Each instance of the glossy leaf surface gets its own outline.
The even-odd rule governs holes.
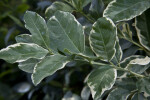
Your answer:
[[[97,56],[98,57],[104,60],[107,60],[108,61],[112,59],[114,55],[116,50],[115,49],[116,40],[117,36],[116,38],[117,33],[116,32],[116,28],[114,24],[110,19],[104,18],[99,18],[94,24],[90,34],[90,36],[89,41],[90,39],[90,45],[92,49]]]
[[[31,43],[30,44],[26,43],[19,43],[9,46],[6,48],[0,50],[0,59],[6,60],[6,61],[11,63],[20,62],[27,60],[30,58],[37,58],[39,59],[45,57],[48,52],[47,50],[35,44]]]
[[[36,65],[33,72],[32,76],[32,80],[35,85],[39,84],[43,78],[44,79],[46,77],[51,75],[55,73],[56,71],[61,69],[65,67],[65,65],[71,60],[65,56],[59,55],[54,55],[52,56],[48,56],[46,57],[37,64]]]
[[[150,1],[148,0],[113,0],[111,3],[110,2],[104,12],[103,16],[106,17],[110,18],[111,19],[115,22],[124,21],[130,20],[135,17],[142,14],[142,13],[150,7]]]
[[[65,12],[59,11],[55,13],[55,15],[48,20],[48,27],[50,34],[50,44],[52,49],[56,51],[58,50],[63,51],[65,50],[63,49],[68,49],[70,51],[74,53],[78,53],[83,52],[85,47],[85,43],[84,43],[85,41],[82,25],[78,22],[72,14],[67,12]]]
[[[109,66],[103,66],[99,67],[98,69],[96,69],[89,75],[88,79],[87,83],[88,81],[88,86],[89,86],[91,90],[92,96],[94,99],[95,100],[99,100],[99,99],[103,93],[107,90],[111,89],[115,82],[117,75],[115,74],[117,74],[116,70],[112,68]]]

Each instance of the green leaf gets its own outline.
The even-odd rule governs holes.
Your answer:
[[[114,0],[103,0],[104,4],[107,5],[112,1]]]
[[[14,16],[10,14],[8,14],[8,18],[9,16],[15,23],[21,27],[23,27],[23,25],[21,21],[17,18]]]
[[[146,99],[142,93],[136,93],[132,96],[131,100],[149,100],[147,99]]]
[[[127,70],[128,69],[132,71],[140,74],[144,72],[145,70],[149,68],[150,64],[150,58],[149,57],[145,57],[145,59],[142,55],[141,57],[133,59],[134,60],[131,60],[127,66]]]
[[[107,7],[104,11],[103,16],[106,17],[110,18],[111,19],[115,22],[124,21],[130,20],[135,17],[142,14],[142,13],[150,7],[150,1],[148,0],[114,0],[110,3],[109,3]]]
[[[104,8],[104,4],[102,0],[92,0],[91,7],[90,5],[89,11],[91,16],[96,20],[101,17],[102,17],[103,12]]]
[[[70,60],[71,59],[65,56],[59,55],[51,55],[53,56],[48,56],[46,57],[37,64],[36,65],[33,72],[32,76],[32,80],[35,85],[39,84],[41,81],[42,80],[46,77],[51,75],[55,73],[56,71],[61,69],[65,67],[65,66]]]
[[[21,70],[29,73],[33,73],[33,70],[35,66],[39,61],[38,59],[34,59],[32,58],[25,61],[21,62],[20,62],[18,66],[20,70],[21,68]]]
[[[135,86],[136,82],[134,78],[126,78],[128,77],[124,78],[116,80],[116,81],[115,85],[119,88],[125,89],[130,91],[131,92],[135,91],[136,89],[137,91],[136,84]]]
[[[74,53],[80,53],[84,51],[85,45],[85,39],[82,25],[78,22],[77,21],[74,16],[70,13],[67,12],[57,11],[54,16],[49,19],[47,24],[48,26],[49,32],[51,33],[50,36],[50,45],[53,50],[56,51],[59,49],[60,51],[64,51],[65,48]]]
[[[134,56],[131,56],[123,60],[120,64],[121,67],[124,68],[128,69],[136,73],[142,74],[140,73],[142,73],[149,67],[149,63],[148,62],[150,61],[146,60],[149,58],[145,58],[142,56],[136,55],[132,55]],[[118,77],[122,77],[125,73],[126,72],[120,71],[118,69]],[[142,62],[143,61],[145,62]]]
[[[135,21],[135,27],[136,25],[135,29],[136,27],[138,37],[141,44],[143,46],[148,50],[150,51],[150,27],[149,29],[150,25],[150,10],[147,10],[145,13],[140,16],[137,17]]]
[[[99,18],[94,24],[90,34],[89,41],[90,39],[90,45],[93,51],[97,56],[98,57],[102,59],[102,60],[106,60],[108,61],[112,59],[115,53],[115,49],[116,39],[117,38],[116,35],[117,35],[116,28],[114,24],[110,19],[106,18]]]
[[[18,44],[11,45],[6,48],[0,50],[0,59],[6,60],[6,61],[10,63],[21,62],[29,59],[30,58],[36,58],[40,59],[44,57],[45,57],[48,52],[47,50],[35,44],[30,43],[32,44],[30,44],[24,43],[16,43]]]
[[[45,13],[46,19],[48,19],[52,16],[53,16],[56,11],[61,10],[59,11],[71,12],[69,13],[73,12],[74,9],[67,4],[63,2],[57,1],[55,2],[50,6],[47,8]]]
[[[87,83],[88,81],[88,86],[90,87],[92,94],[92,98],[93,96],[94,100],[99,100],[99,99],[103,93],[107,90],[111,89],[115,82],[117,75],[115,74],[117,74],[116,70],[111,67],[112,66],[106,65],[108,66],[102,66],[97,69],[96,69],[92,72],[91,73],[88,78]]]
[[[84,7],[92,1],[90,0],[69,0],[69,1],[73,6],[74,7],[79,10],[82,10],[83,8]]]
[[[32,35],[26,34],[22,34],[15,37],[17,43],[33,43],[32,39]]]
[[[50,52],[49,48],[50,44],[48,29],[45,21],[41,16],[34,12],[28,11],[27,11],[24,16],[25,26],[31,33],[32,35],[32,40],[37,44],[49,50]]]
[[[136,84],[137,87],[139,92],[144,92],[148,94],[149,96],[150,94],[150,78],[148,77],[144,78],[139,79],[137,83]]]
[[[130,91],[129,91],[125,89],[119,88],[115,88],[117,89],[112,90],[108,96],[106,100],[127,100],[128,96],[130,95]]]
[[[118,37],[116,43],[115,47],[116,51],[115,55],[112,60],[113,63],[115,64],[119,64],[121,61],[123,52],[119,44],[119,40]]]
[[[127,68],[127,67],[131,60],[135,59],[141,56],[135,55],[133,56],[131,56],[124,59],[120,64],[121,67],[123,68]],[[118,71],[117,76],[119,77],[123,77],[126,73],[123,71],[118,70],[117,73]]]
[[[131,61],[130,60],[130,64],[135,64],[142,65],[146,65],[150,63],[150,59],[147,55],[145,58],[137,58]]]

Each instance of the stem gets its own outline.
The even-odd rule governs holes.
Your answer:
[[[118,67],[111,62],[109,63],[113,66],[112,67],[118,70],[124,71],[129,73],[135,76],[142,78],[146,77],[143,75],[138,74],[129,70],[124,68]],[[102,65],[106,65],[104,64],[92,61],[91,64]]]
[[[150,56],[150,52],[141,45],[137,43],[132,40],[126,39],[128,38],[122,38],[126,40],[127,40],[135,45],[139,47],[143,50]]]

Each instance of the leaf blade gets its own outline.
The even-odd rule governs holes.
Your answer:
[[[90,39],[90,45],[93,51],[97,56],[98,57],[99,57],[104,60],[107,60],[108,61],[112,59],[115,53],[116,52],[115,47],[116,42],[117,34],[116,28],[114,24],[110,19],[106,18],[99,18],[95,24],[94,23],[93,28],[90,34],[89,41]],[[110,49],[111,48],[113,49]]]
[[[49,56],[45,58],[37,64],[36,65],[33,72],[32,76],[32,80],[35,85],[39,84],[43,78],[44,79],[46,77],[51,75],[55,73],[56,71],[61,69],[65,67],[65,65],[71,60],[69,59],[65,56],[59,55],[52,55],[54,56]]]
[[[31,43],[30,44],[26,43],[16,43],[18,44],[11,45],[6,48],[5,48],[1,50],[0,51],[0,58],[7,61],[8,62],[13,63],[17,62],[21,62],[29,59],[30,58],[40,58],[38,59],[45,57],[48,52],[47,50],[35,44]]]
[[[50,37],[51,48],[55,51],[57,51],[58,48],[60,51],[64,51],[64,47],[65,48],[74,53],[79,53],[84,51],[85,45],[85,39],[82,26],[83,25],[79,24],[73,15],[67,12],[57,11],[54,16],[49,19],[47,24],[50,32],[51,32]]]
[[[49,50],[49,45],[50,47],[49,43],[50,43],[49,37],[48,30],[45,20],[38,14],[34,12],[30,11],[26,11],[25,15],[24,16],[25,27],[31,32],[32,36],[32,40],[37,44]]]
[[[114,0],[110,3],[109,3],[107,7],[104,11],[103,16],[106,17],[110,18],[111,19],[115,22],[124,21],[130,20],[135,17],[139,15],[144,12],[144,11],[150,7],[150,1],[148,0],[131,0],[133,1],[129,0]]]
[[[115,82],[117,75],[115,74],[117,74],[116,70],[107,65],[108,66],[102,66],[99,68],[95,70],[89,75],[88,79],[87,83],[88,81],[88,86],[90,87],[92,94],[92,98],[93,96],[94,100],[99,100],[99,99],[104,92],[105,91],[111,89]]]

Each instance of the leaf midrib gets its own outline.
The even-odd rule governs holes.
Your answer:
[[[57,20],[55,16],[56,22],[58,22],[58,23],[62,29],[65,34],[74,46],[78,51],[79,53],[80,51],[76,46],[69,36],[68,36],[66,31],[64,29],[61,24],[58,20],[58,18]],[[68,24],[68,23],[67,22],[67,24]]]
[[[43,36],[41,35],[41,33],[38,28],[36,27],[35,23],[37,22],[34,23],[34,22],[31,16],[29,16],[32,21],[32,22],[36,29],[38,30],[38,33],[40,36],[45,46],[46,46],[47,49],[49,50],[49,48],[44,40]],[[36,16],[39,16],[35,14]],[[36,21],[38,21],[36,20]],[[47,33],[47,32],[45,34]]]

